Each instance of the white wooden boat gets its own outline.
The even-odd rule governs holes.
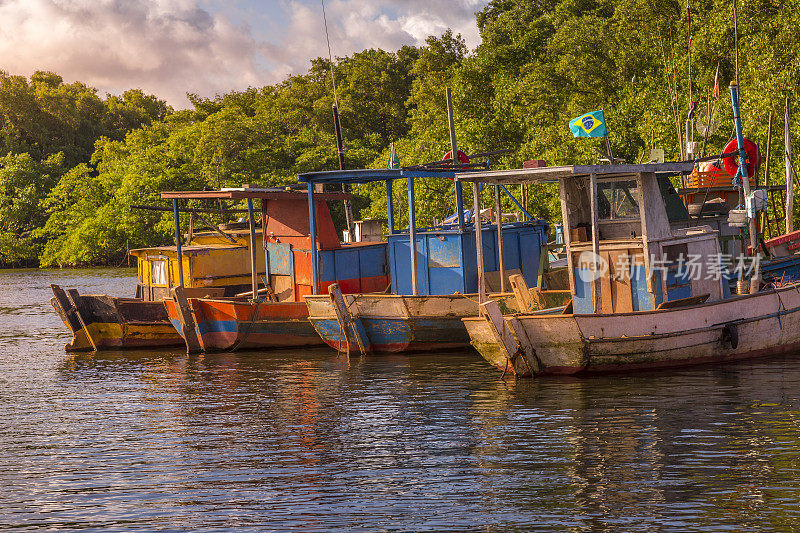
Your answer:
[[[692,163],[632,165],[569,166],[476,173],[457,176],[464,181],[502,183],[558,181],[561,193],[562,215],[566,229],[589,228],[591,239],[581,231],[565,231],[572,306],[559,314],[537,312],[504,315],[492,300],[481,302],[482,316],[464,319],[472,344],[489,363],[506,373],[527,376],[637,370],[719,362],[768,355],[789,353],[800,349],[800,284],[791,284],[778,288],[759,286],[757,271],[750,294],[731,296],[726,277],[719,274],[722,268],[719,243],[711,227],[670,228],[662,196],[658,192],[658,180],[665,175],[691,171]],[[697,272],[688,272],[685,261],[690,256],[699,258]]]

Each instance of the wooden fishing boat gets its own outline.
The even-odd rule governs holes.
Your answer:
[[[251,265],[257,265],[257,254],[264,262],[266,275],[260,278],[253,267],[250,293],[230,297],[194,298],[185,296],[185,287],[173,288],[173,298],[164,301],[168,317],[182,336],[189,351],[233,351],[241,349],[263,349],[323,345],[322,341],[308,319],[308,311],[304,299],[313,292],[312,263],[320,264],[320,283],[325,288],[336,283],[346,291],[361,292],[384,291],[388,284],[386,242],[340,243],[326,201],[350,198],[350,194],[267,190],[246,187],[218,191],[162,192],[162,197],[176,201],[188,199],[248,200],[251,227],[255,226],[252,201],[260,200],[262,204],[263,247],[256,243],[254,230],[251,241]],[[312,230],[319,235],[312,244],[310,236]],[[263,249],[263,253],[256,254],[256,248]]]
[[[137,283],[134,297],[117,297],[106,295],[82,295],[75,289],[63,289],[57,285],[51,285],[54,295],[50,300],[56,312],[73,335],[73,339],[64,346],[67,352],[135,348],[158,348],[182,346],[184,341],[170,321],[163,304],[163,298],[170,298],[170,289],[179,283],[178,253],[175,245],[131,250],[131,255],[137,258]],[[192,297],[235,295],[249,285],[250,272],[242,272],[241,264],[247,263],[249,234],[233,229],[221,230],[215,226],[213,231],[187,234],[188,245],[183,246],[181,260],[186,289]],[[258,266],[259,273],[263,275],[265,262],[262,257]]]
[[[80,295],[76,289],[70,289],[66,291],[57,285],[51,285],[54,295],[51,302],[56,312],[73,335],[73,340],[64,346],[67,352],[109,350],[118,349],[179,346],[183,344],[183,340],[168,319],[163,303],[159,301],[146,301],[136,298],[122,298],[103,295]]]
[[[327,293],[310,295],[305,298],[309,311],[309,319],[323,340],[331,347],[347,353],[387,353],[461,349],[469,348],[469,340],[461,318],[477,315],[478,270],[476,266],[476,234],[464,219],[459,184],[456,189],[457,213],[462,213],[451,226],[418,229],[415,225],[414,179],[427,177],[453,178],[453,170],[411,169],[364,169],[348,171],[316,172],[299,175],[299,181],[307,183],[310,192],[314,185],[327,184],[385,182],[387,191],[389,268],[392,294],[373,294],[341,295],[334,285]],[[531,220],[504,224],[500,219],[500,191],[497,187],[496,225],[481,225],[479,248],[485,254],[482,260],[488,281],[504,306],[517,304],[511,293],[510,275],[520,275],[520,290],[529,292],[528,286],[533,286],[540,300],[556,305],[567,303],[568,292],[540,292],[544,288],[539,282],[547,264],[545,249],[549,226],[545,221]],[[408,181],[410,223],[408,232],[395,230],[392,205],[393,182],[400,179]]]
[[[481,302],[481,316],[464,320],[473,345],[487,361],[504,372],[526,377],[553,374],[570,374],[663,368],[788,353],[800,348],[800,285],[794,284],[776,288],[761,284],[755,261],[750,294],[731,296],[716,230],[708,226],[677,228],[671,227],[657,177],[691,172],[693,162],[632,165],[571,166],[462,174],[457,175],[458,180],[493,183],[514,183],[559,182],[564,228],[590,227],[591,240],[577,239],[571,231],[566,243],[572,304],[564,310],[504,314],[496,303],[488,299]],[[740,155],[739,166],[746,195],[750,193],[744,153]],[[751,249],[756,249],[757,235],[752,218],[749,222]],[[741,146],[741,126],[735,106],[736,130]],[[692,261],[697,267],[686,267]]]
[[[786,287],[699,304],[639,312],[598,314],[535,315],[527,314],[504,316],[498,327],[487,317],[466,319],[465,323],[474,346],[485,359],[501,371],[523,377],[560,374],[599,373],[614,371],[629,371],[676,367],[707,363],[718,363],[761,356],[792,353],[800,350],[800,285],[792,284]]]

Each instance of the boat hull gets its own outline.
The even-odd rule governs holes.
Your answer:
[[[309,321],[306,304],[302,302],[272,302],[252,303],[244,299],[190,299],[188,301],[194,317],[198,337],[202,350],[207,352],[222,351],[233,351],[243,349],[263,349],[314,346],[320,346],[324,344]],[[173,300],[165,300],[166,311],[176,330],[181,331],[180,320]]]
[[[800,292],[796,286],[687,307],[667,310],[601,315],[520,315],[503,317],[504,324],[512,331],[519,342],[519,353],[513,354],[498,341],[490,322],[484,318],[464,319],[473,345],[486,360],[499,369],[523,377],[530,377],[534,375],[600,373],[645,370],[714,363],[795,352],[800,349]]]
[[[65,345],[65,350],[69,352],[147,348],[164,348],[181,346],[185,343],[170,321],[161,302],[154,302],[131,298],[120,298],[103,295],[80,295],[74,290],[69,290],[70,298],[59,286],[53,285],[54,297],[50,300],[56,312],[73,335],[73,340]]]
[[[470,349],[470,339],[462,319],[478,315],[477,295],[447,295],[417,296],[374,294],[342,295],[347,311],[363,329],[366,353],[410,353],[415,352]],[[352,342],[348,344],[343,335],[332,297],[325,295],[306,296],[309,312],[309,319],[322,339],[330,346],[340,351],[356,353],[360,348]],[[512,294],[493,295],[504,312],[512,313],[518,310],[517,303]],[[545,292],[543,299],[556,305],[563,305],[569,298],[568,293],[555,290],[552,294]]]

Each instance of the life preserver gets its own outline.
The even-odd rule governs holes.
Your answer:
[[[458,161],[465,164],[469,164],[470,161],[468,156],[462,150],[457,150]],[[442,160],[451,159],[452,155],[452,150],[450,150],[443,156]],[[461,168],[465,169],[466,167]]]
[[[462,150],[457,150],[457,155],[460,162],[468,165],[470,161],[468,156]],[[452,150],[448,150],[441,160],[447,160],[452,158]],[[465,170],[470,167],[462,167],[461,170]],[[454,178],[447,178],[453,181],[454,181]]]
[[[761,156],[757,145],[746,137],[744,140],[744,148],[747,155],[748,165],[747,164],[748,177],[753,179],[761,163]],[[739,168],[738,161],[738,155],[734,155],[723,158],[723,164],[725,169],[731,176],[735,176]],[[736,139],[732,139],[723,149],[723,153],[734,152],[738,150],[738,143]]]

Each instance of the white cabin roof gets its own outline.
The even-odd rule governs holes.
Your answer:
[[[601,165],[574,165],[487,171],[475,171],[456,173],[455,180],[465,182],[479,182],[493,184],[515,184],[554,181],[561,179],[579,177],[587,177],[594,173],[599,177],[610,177],[632,175],[643,173],[672,174],[691,172],[694,166],[693,160],[685,162],[677,162],[646,164]]]

